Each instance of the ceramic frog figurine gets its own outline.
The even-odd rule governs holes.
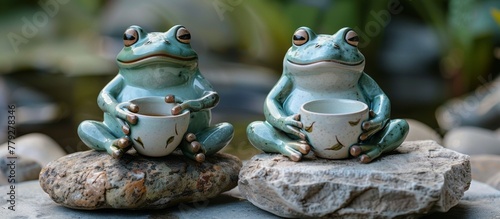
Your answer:
[[[363,132],[359,137],[358,143],[350,146],[349,153],[355,157],[359,157],[361,162],[368,163],[382,154],[397,148],[404,140],[409,130],[408,122],[398,119],[390,120],[390,103],[388,98],[373,79],[363,72],[365,63],[364,57],[359,51],[357,47],[359,39],[355,31],[349,28],[344,28],[332,35],[316,34],[308,27],[299,27],[294,34],[292,41],[293,45],[287,52],[284,59],[282,76],[267,96],[264,104],[265,122],[258,121],[251,123],[246,130],[250,142],[256,147],[266,152],[279,153],[289,157],[294,161],[299,161],[311,148],[302,129],[304,128],[298,113],[302,104],[313,100],[333,98],[351,99],[366,103],[370,110],[370,118],[361,125]]]
[[[91,148],[106,151],[115,158],[121,157],[132,145],[129,137],[130,127],[137,123],[138,119],[135,115],[117,110],[117,104],[136,98],[148,96],[163,96],[168,103],[176,102],[180,104],[172,109],[173,115],[178,114],[185,110],[190,110],[191,116],[188,129],[184,139],[177,148],[181,149],[183,154],[200,162],[204,161],[206,155],[214,154],[229,143],[233,136],[233,128],[231,124],[225,123],[210,126],[211,114],[210,110],[219,102],[219,97],[207,80],[199,73],[197,53],[190,46],[191,34],[185,27],[178,25],[165,32],[156,32],[148,33],[138,26],[132,26],[127,29],[123,36],[124,47],[117,56],[117,63],[119,67],[119,74],[103,88],[98,97],[98,105],[104,113],[104,121],[83,121],[78,128],[78,133],[82,141]],[[138,108],[133,104],[126,104],[129,111],[137,112]]]

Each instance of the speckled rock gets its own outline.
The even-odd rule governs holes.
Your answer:
[[[282,217],[332,217],[355,218],[392,218],[396,217],[415,218],[433,212],[445,212],[457,204],[465,192],[469,187],[471,179],[469,156],[444,148],[433,141],[415,141],[404,143],[390,155],[386,155],[369,164],[360,164],[357,159],[332,160],[309,158],[296,163],[280,155],[272,154],[260,154],[255,156],[243,166],[240,172],[239,189],[243,196],[255,205],[260,208]]]
[[[178,154],[172,154],[166,157],[156,158],[144,157],[137,154],[126,154],[120,159],[114,159],[106,153],[93,151],[79,152],[65,156],[48,164],[41,172],[39,181],[42,188],[55,202],[70,208],[83,209],[115,208],[120,209],[158,209],[168,207],[179,203],[194,202],[214,197],[223,192],[231,189],[237,185],[238,173],[241,167],[241,160],[231,155],[221,153],[207,157],[205,162],[198,163]]]

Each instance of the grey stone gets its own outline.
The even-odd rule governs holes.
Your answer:
[[[472,177],[473,179],[487,184],[495,188],[500,189],[500,155],[474,155],[470,157]]]
[[[473,219],[500,218],[500,208],[497,207],[500,206],[500,191],[497,190],[488,185],[485,184],[478,181],[472,180],[469,190],[465,192],[464,196],[457,205],[452,208],[447,212],[437,212],[424,217],[422,219],[433,219],[450,218]]]
[[[475,127],[460,127],[450,130],[444,137],[443,142],[443,146],[450,149],[466,154],[471,155],[500,155],[500,137],[497,132],[486,129]]]
[[[192,203],[183,203],[160,210],[132,210],[110,209],[100,209],[91,211],[74,209],[64,207],[52,201],[48,195],[44,192],[37,181],[30,181],[16,184],[16,191],[14,211],[7,209],[10,205],[5,199],[9,198],[5,195],[0,196],[0,207],[2,210],[1,218],[47,219],[60,218],[101,219],[106,219],[135,218],[139,219],[162,218],[203,218],[210,219],[214,218],[263,219],[277,219],[278,217],[272,214],[257,208],[247,201],[232,196],[237,192],[237,188],[221,194],[213,198]],[[9,185],[4,186],[0,186],[0,193],[9,192]]]
[[[244,164],[240,172],[239,188],[243,196],[258,207],[277,215],[284,217],[325,217],[370,218],[417,217],[436,211],[445,212],[458,203],[460,199],[468,188],[471,180],[469,157],[451,150],[444,148],[433,141],[404,142],[394,153],[382,157],[369,164],[360,164],[357,159],[332,160],[309,158],[296,163],[281,155],[263,154],[257,155]]]
[[[18,182],[33,180],[37,179],[42,167],[36,161],[16,155],[14,159],[10,157],[0,157],[0,185],[4,185],[8,184],[13,181]]]
[[[7,164],[15,161],[15,179],[17,183],[31,180],[38,179],[39,173],[42,167],[46,165],[50,162],[65,155],[66,154],[56,142],[46,135],[38,133],[30,133],[17,138],[12,142],[16,144],[6,142],[6,143],[0,145],[0,185],[7,185],[12,178],[10,173],[11,169]]]
[[[46,135],[38,133],[31,133],[19,137],[15,139],[15,150],[14,148],[15,155],[35,161],[41,165],[42,167],[46,165],[50,162],[63,156],[67,154],[53,139]],[[5,143],[0,145],[0,157],[9,157],[9,149],[8,147],[9,143]]]
[[[275,219],[279,217],[258,208],[247,201],[239,198],[237,188],[222,194],[214,198],[199,202],[187,204],[181,204],[160,210],[132,210],[134,211],[111,209],[101,209],[93,211],[77,210],[63,207],[53,202],[41,188],[38,181],[30,181],[16,184],[16,192],[14,207],[15,211],[9,210],[10,204],[6,195],[0,196],[0,207],[2,209],[2,218],[47,219],[57,218],[104,219],[127,218],[137,218],[141,219],[154,218],[227,218],[250,219],[258,218],[261,219]],[[435,213],[422,217],[425,219],[456,218],[467,219],[490,218],[500,218],[500,210],[500,192],[485,184],[473,180],[469,190],[465,192],[464,196],[457,205],[445,213]],[[4,193],[8,193],[10,184],[5,186],[0,186],[0,192]]]
[[[495,174],[485,182],[487,184],[498,190],[500,190],[500,172],[499,172]]]
[[[500,155],[473,155],[470,159],[471,164],[472,176],[473,179],[487,184],[494,188],[500,190]]]
[[[440,135],[433,129],[427,125],[419,121],[411,119],[405,119],[408,123],[410,128],[407,136],[405,140],[407,141],[428,140],[433,140],[440,144],[442,143],[442,139]]]
[[[146,157],[136,154],[127,154],[116,160],[106,153],[91,150],[68,155],[50,163],[41,170],[39,182],[42,188],[54,201],[66,207],[78,209],[95,209],[106,208],[129,209],[159,209],[182,203],[202,201],[216,196],[235,187],[237,183],[238,173],[241,167],[241,161],[234,156],[220,153],[206,158],[205,162],[199,163],[179,154],[172,154],[166,157],[154,158]]]

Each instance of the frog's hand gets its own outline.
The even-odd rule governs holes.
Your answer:
[[[98,105],[100,109],[104,112],[110,113],[111,115],[115,116],[116,114],[116,105],[118,105],[119,104],[116,98],[121,92],[123,88],[124,84],[124,81],[120,74],[118,75],[106,85],[99,94],[97,100]]]
[[[300,131],[303,127],[303,123],[300,120],[300,115],[298,114],[294,114],[294,115],[279,119],[279,123],[281,123],[278,128],[285,132],[293,135],[303,140],[307,139],[306,138],[305,134]]]
[[[128,102],[122,102],[124,103],[117,104],[115,108],[115,111],[114,116],[119,119],[121,124],[129,125],[133,125],[137,124],[137,120],[138,120],[137,116],[130,113],[124,110],[124,108],[126,108],[131,112],[135,113],[139,112],[139,107],[136,105],[132,103]]]
[[[129,138],[130,132],[130,125],[136,124],[138,120],[137,116],[131,114],[123,110],[123,108],[127,108],[131,112],[137,113],[139,110],[138,106],[134,104],[127,102],[117,104],[114,115],[117,122],[121,127],[122,131],[126,136],[116,139],[108,149],[108,153],[110,153],[114,158],[118,158],[122,156],[131,148],[132,144]]]
[[[362,128],[363,132],[360,136],[359,139],[362,141],[364,141],[381,130],[382,130],[388,120],[388,118],[381,116],[378,115],[371,110],[370,109],[369,116],[369,120],[363,122],[362,124]]]
[[[219,100],[219,96],[216,92],[212,91],[207,91],[209,92],[205,92],[205,95],[198,99],[185,101],[178,105],[173,108],[172,109],[172,114],[175,115],[180,114],[183,110],[188,110],[192,112],[196,112],[205,109],[209,109],[214,107],[218,104]]]
[[[166,95],[165,98],[165,102],[168,103],[183,103],[184,101],[183,99],[179,97],[172,94],[168,95]]]
[[[284,73],[276,84],[269,93],[265,100],[264,105],[264,114],[266,118],[266,121],[274,127],[283,131],[290,134],[298,135],[300,127],[303,125],[299,122],[300,118],[296,115],[288,115],[283,108],[283,104],[286,99],[290,94],[292,90],[293,86],[292,80],[288,77]]]
[[[112,157],[116,158],[120,158],[121,157],[132,147],[132,143],[128,137],[121,137],[123,138],[116,139],[109,148],[108,151],[109,154],[113,156]]]
[[[375,137],[363,142],[358,143],[351,146],[349,150],[351,155],[355,157],[359,157],[362,163],[368,163],[378,157],[383,153],[386,153],[395,149],[400,146],[405,139],[408,133],[409,129],[409,124],[404,120],[400,119],[396,119],[388,122],[380,132]]]
[[[360,140],[365,140],[373,135],[382,129],[386,125],[390,118],[390,109],[391,111],[390,101],[388,98],[375,81],[369,76],[365,73],[363,73],[358,84],[361,88],[364,95],[369,101],[370,113],[370,119],[363,122],[362,127],[364,133],[360,136]]]

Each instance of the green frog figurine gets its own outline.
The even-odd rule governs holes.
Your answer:
[[[365,59],[358,49],[359,38],[356,32],[349,28],[343,28],[333,35],[317,34],[307,27],[299,27],[293,35],[291,48],[287,51],[283,63],[283,72],[281,77],[265,99],[264,110],[266,121],[257,121],[250,124],[247,129],[247,134],[250,142],[256,147],[266,152],[282,154],[297,162],[312,149],[304,133],[304,126],[300,120],[299,110],[302,104],[314,100],[334,98],[357,100],[367,104],[370,111],[369,120],[361,122],[362,133],[359,137],[359,142],[350,146],[349,152],[353,157],[358,157],[362,163],[368,163],[381,155],[397,148],[404,140],[409,130],[409,125],[405,120],[399,119],[390,120],[390,102],[388,98],[374,80],[364,72]]]
[[[189,126],[183,139],[177,147],[181,149],[184,155],[199,162],[203,162],[206,155],[212,155],[224,147],[231,141],[234,131],[233,126],[228,123],[221,123],[210,127],[211,113],[210,109],[217,105],[219,97],[210,84],[200,73],[198,66],[198,55],[190,46],[191,34],[185,27],[177,25],[165,32],[156,32],[148,33],[138,26],[130,26],[123,35],[124,46],[118,55],[116,60],[119,67],[119,74],[103,88],[97,99],[98,105],[104,113],[104,121],[83,121],[78,128],[78,134],[83,142],[90,148],[98,150],[104,150],[115,158],[121,157],[132,145],[130,138],[131,127],[138,123],[137,116],[122,110],[117,109],[117,104],[137,98],[149,96],[158,96],[165,97],[165,102],[179,104],[171,110],[173,115],[179,114],[185,110],[190,110]],[[135,104],[125,104],[128,111],[136,113],[139,109]]]

